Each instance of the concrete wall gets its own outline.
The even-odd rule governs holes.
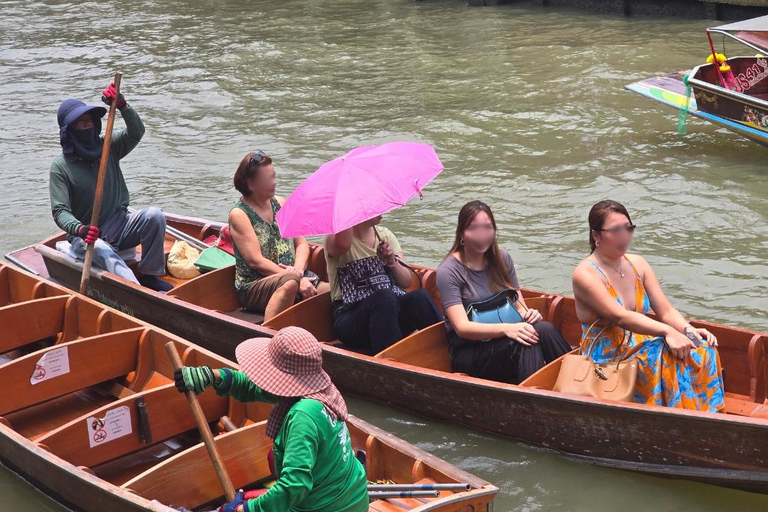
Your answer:
[[[724,20],[741,20],[768,14],[768,0],[722,0],[718,1],[708,0],[533,0],[534,4],[555,7],[561,6],[628,16],[655,16],[697,18]],[[469,6],[489,6],[518,3],[516,0],[466,0]]]

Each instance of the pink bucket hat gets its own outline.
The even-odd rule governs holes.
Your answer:
[[[331,379],[322,368],[322,349],[320,343],[311,333],[299,327],[286,327],[278,332],[273,338],[254,338],[246,340],[236,347],[235,354],[241,369],[247,377],[263,390],[280,397],[300,397],[320,391],[331,385]]]

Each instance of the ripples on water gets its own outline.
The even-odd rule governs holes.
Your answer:
[[[60,101],[72,95],[94,103],[116,69],[124,73],[123,91],[147,124],[146,138],[123,165],[135,206],[159,204],[171,211],[223,220],[236,196],[230,179],[243,153],[263,148],[277,160],[280,193],[286,194],[320,164],[359,145],[406,139],[434,143],[447,170],[427,188],[425,199],[391,214],[386,222],[399,236],[409,258],[419,263],[436,265],[450,245],[459,207],[468,200],[482,198],[496,210],[502,244],[512,252],[525,285],[570,294],[570,271],[587,252],[586,214],[593,202],[608,197],[625,202],[639,227],[634,248],[650,259],[673,301],[685,314],[765,330],[767,305],[766,150],[696,119],[690,121],[690,136],[676,136],[676,113],[622,89],[630,81],[699,64],[708,53],[701,21],[631,19],[527,6],[470,9],[454,1],[361,0],[217,1],[0,1],[0,182],[5,198],[0,204],[1,251],[32,243],[55,231],[48,207],[47,170],[58,149],[55,111]],[[440,454],[499,483],[505,493],[499,509],[531,510],[580,502],[565,491],[597,480],[630,495],[655,492],[658,480],[583,468],[543,454],[446,426],[451,439],[430,445],[433,426],[401,429]],[[680,494],[670,483],[659,496],[681,501],[698,495],[732,496],[700,485]],[[380,409],[358,404],[358,410],[374,415]]]

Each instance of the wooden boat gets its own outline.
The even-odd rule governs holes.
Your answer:
[[[330,298],[326,293],[300,303],[272,319],[267,327],[240,310],[232,287],[233,270],[227,267],[181,283],[166,296],[125,282],[96,270],[91,278],[100,298],[120,303],[141,316],[227,357],[243,338],[271,335],[275,330],[290,325],[303,326],[325,342],[324,365],[341,391],[397,407],[434,419],[449,421],[552,450],[564,456],[588,463],[768,493],[768,431],[766,333],[692,320],[693,325],[706,327],[718,337],[726,391],[727,414],[706,413],[575,396],[551,391],[561,362],[553,362],[520,385],[504,384],[451,372],[445,328],[440,323],[413,334],[380,354],[368,355],[345,349],[335,338],[332,327]],[[582,335],[572,298],[524,288],[525,302],[558,328],[573,347]],[[12,256],[73,287],[79,284],[79,265],[52,248],[56,237],[34,247],[19,250]],[[196,219],[168,216],[169,225],[200,238],[216,231],[218,225]],[[433,269],[416,267],[422,284],[440,304]],[[327,278],[321,247],[312,247],[311,268],[323,278]]]
[[[628,89],[660,102],[678,109],[688,108],[689,113],[744,136],[755,142],[768,146],[768,72],[768,59],[760,54],[768,52],[768,16],[706,29],[711,52],[715,52],[711,34],[718,34],[732,39],[758,52],[758,56],[744,56],[727,59],[731,71],[721,72],[718,65],[710,63],[697,66],[690,72],[688,81],[695,96],[689,100],[683,78],[687,72],[677,72],[629,84]]]
[[[222,502],[222,491],[185,399],[175,388],[172,368],[164,349],[165,342],[174,341],[186,364],[233,368],[233,363],[180,338],[79,295],[11,267],[0,265],[0,325],[4,326],[0,344],[0,384],[4,391],[0,397],[0,461],[63,503],[87,512],[108,510],[170,512],[182,507],[191,510],[210,510]],[[467,483],[471,490],[460,492],[443,491],[440,497],[378,500],[371,502],[370,511],[488,511],[499,489],[353,416],[348,422],[354,449],[365,452],[369,480],[390,480],[399,484]],[[270,405],[255,403],[244,404],[209,391],[199,395],[202,409],[218,435],[215,441],[235,486],[248,488],[270,479],[266,455],[272,444],[264,432]]]

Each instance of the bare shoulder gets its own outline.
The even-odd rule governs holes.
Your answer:
[[[589,277],[591,273],[593,268],[588,259],[586,258],[580,262],[574,270],[572,278],[574,281],[583,279]]]
[[[278,203],[281,207],[284,206],[285,200],[286,200],[284,197],[277,195],[274,196]]]
[[[627,253],[626,256],[629,260],[641,274],[648,270],[652,270],[649,264],[645,258],[637,254],[633,254]]]

